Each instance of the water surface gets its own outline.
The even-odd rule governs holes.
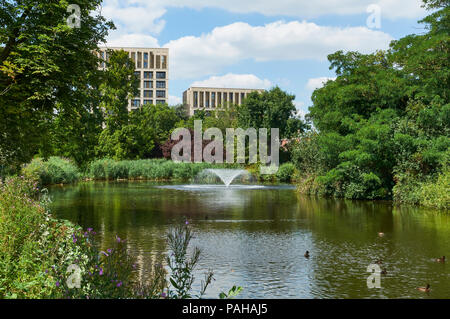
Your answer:
[[[86,228],[91,226],[103,235],[102,245],[106,248],[116,234],[127,239],[131,250],[138,258],[139,265],[151,265],[167,253],[165,237],[168,227],[186,218],[196,233],[191,245],[202,249],[202,257],[197,270],[197,285],[206,269],[213,268],[216,279],[208,290],[207,297],[216,298],[221,291],[227,291],[234,284],[244,288],[240,298],[450,298],[450,261],[445,264],[434,262],[435,258],[445,255],[450,258],[450,215],[441,212],[392,207],[391,202],[368,202],[310,198],[298,195],[291,186],[235,186],[228,189],[216,186],[159,184],[148,182],[113,182],[109,183],[90,183],[53,188],[49,191],[53,199],[52,212],[56,217],[68,219]],[[382,267],[389,272],[381,278],[381,288],[368,289],[366,281],[368,276],[367,267],[380,258],[383,262]],[[430,294],[419,292],[414,288],[431,283]],[[307,249],[312,256],[308,259],[303,256]]]

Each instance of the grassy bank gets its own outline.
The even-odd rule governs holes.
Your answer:
[[[47,161],[37,158],[23,168],[22,173],[26,178],[37,180],[39,185],[66,184],[72,183],[87,179],[104,181],[121,179],[126,180],[183,181],[192,181],[202,170],[210,168],[245,168],[244,165],[236,164],[185,163],[177,163],[169,160],[161,159],[131,160],[116,161],[108,158],[96,160],[90,163],[85,171],[82,171],[70,160],[57,157],[50,157]],[[276,175],[259,175],[259,165],[253,165],[246,168],[260,181],[287,182],[291,182],[296,175],[296,171],[294,165],[290,163],[285,163],[280,166]]]

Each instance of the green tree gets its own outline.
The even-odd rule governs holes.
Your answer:
[[[98,65],[98,59],[92,52],[98,48],[98,43],[104,42],[108,30],[114,27],[112,23],[105,20],[101,15],[93,12],[100,6],[101,0],[77,0],[70,3],[78,4],[81,10],[81,19],[80,28],[71,28],[66,21],[70,13],[67,12],[68,1],[12,0],[10,1],[0,1],[0,152],[3,156],[1,165],[17,165],[29,161],[37,151],[42,141],[48,136],[49,124],[54,114],[65,109],[83,107],[71,103],[90,86],[88,70],[95,70]]]
[[[249,93],[240,106],[236,106],[237,120],[237,126],[244,128],[267,128],[269,133],[271,128],[279,128],[281,138],[285,137],[290,134],[287,123],[293,116],[296,109],[294,103],[295,96],[282,91],[278,86],[268,91],[265,91],[261,93],[255,92]]]

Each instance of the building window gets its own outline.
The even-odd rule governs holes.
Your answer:
[[[137,57],[138,55],[137,62],[137,67],[138,69],[142,68],[142,52],[137,52]]]
[[[245,93],[241,93],[241,98],[240,102],[242,105],[242,103],[245,98]]]
[[[240,104],[239,101],[239,93],[235,93],[235,102],[236,104]]]
[[[147,98],[152,98],[153,96],[153,91],[151,90],[144,90],[144,97]]]
[[[150,68],[154,69],[152,68],[154,68],[154,55],[152,51],[150,54]]]
[[[144,72],[144,79],[152,79],[153,77],[153,72],[145,71]]]
[[[223,93],[223,100],[224,104],[227,103],[227,99],[228,95],[225,91],[225,93]]]
[[[194,92],[194,106],[195,108],[198,107],[198,92]]]
[[[162,90],[157,90],[156,93],[156,97],[159,98],[165,98],[166,96],[166,92]]]
[[[166,88],[166,82],[164,81],[156,81],[156,88]]]
[[[221,92],[217,92],[217,106],[221,107],[220,106],[222,105],[222,94]]]
[[[137,79],[140,79],[141,77],[141,72],[139,71],[135,71],[134,74]]]
[[[167,69],[167,57],[163,55],[162,57],[161,55],[161,65],[162,63],[161,68],[163,69]]]
[[[211,94],[211,107],[214,107],[212,108],[216,107],[216,94],[217,93],[213,92]]]
[[[157,69],[161,68],[161,57],[160,55],[156,55],[156,67]]]
[[[132,101],[132,107],[139,107],[140,105],[140,100],[136,99],[135,99],[133,100]]]
[[[130,55],[131,55],[131,59],[133,62],[135,68],[136,66],[136,54],[135,52],[131,52]]]
[[[158,100],[157,99],[156,104],[163,104],[166,102],[163,100]]]
[[[156,78],[159,79],[165,79],[166,77],[166,72],[156,72]]]
[[[200,107],[204,107],[204,92],[200,92],[200,104],[199,102],[200,106]]]
[[[144,100],[144,105],[153,104],[152,100]]]
[[[233,93],[229,93],[229,102],[232,103],[233,103]]]
[[[147,69],[148,67],[148,53],[144,53],[144,68]]]
[[[153,81],[144,81],[144,88],[146,89],[153,88]]]
[[[209,92],[205,92],[206,96],[206,99],[205,104],[206,108],[209,108],[210,106],[210,94]]]

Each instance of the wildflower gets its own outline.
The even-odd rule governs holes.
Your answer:
[[[122,281],[119,282],[119,284],[118,282],[116,286],[118,287],[122,286]]]
[[[99,253],[101,253],[108,257],[109,256],[106,252],[102,251]]]
[[[61,286],[60,285],[59,281],[57,281],[56,284],[57,287]]]
[[[103,270],[104,269],[100,268],[99,275],[102,276],[103,274]]]
[[[165,298],[166,297],[166,293],[163,292],[161,295],[162,298]]]
[[[121,242],[121,238],[116,235],[116,238],[117,242]]]
[[[188,225],[190,223],[186,220],[185,224]]]
[[[107,253],[111,253],[112,251],[112,249],[110,248],[106,250],[109,252]]]
[[[88,233],[89,232],[92,232],[93,228],[87,228]]]

